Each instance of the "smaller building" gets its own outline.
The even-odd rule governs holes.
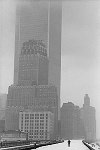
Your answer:
[[[28,139],[27,138],[27,134],[23,132],[19,131],[10,130],[6,131],[3,131],[1,134],[1,141],[16,141],[20,140],[20,141]]]
[[[83,121],[85,132],[85,139],[87,140],[91,140],[91,141],[96,139],[96,111],[94,106],[93,108],[90,104],[90,98],[87,93],[86,95],[85,93],[84,99],[84,103],[82,108],[81,109],[81,117]]]
[[[64,103],[62,107],[61,108],[61,138],[69,140],[67,139],[76,139],[83,138],[84,136],[84,130],[82,122],[80,115],[80,108],[72,103],[73,102],[67,102],[69,103]]]
[[[26,110],[28,111],[20,112],[19,115],[19,129],[24,132],[28,134],[28,139],[31,140],[48,140],[52,139],[53,135],[54,125],[54,114],[48,111],[40,112],[33,112],[29,110],[30,111]]]
[[[5,119],[1,119],[3,120],[0,120],[0,133],[4,131],[5,129]]]
[[[8,107],[6,108],[5,117],[5,130],[7,131],[12,130],[17,131],[15,130],[19,130],[19,111],[24,109],[21,107],[19,107],[15,106],[17,107],[11,106],[13,107]]]
[[[1,110],[3,113],[4,108],[5,110],[7,98],[7,94],[0,94],[0,119],[1,117]]]

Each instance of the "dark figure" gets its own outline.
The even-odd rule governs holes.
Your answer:
[[[70,145],[71,141],[69,139],[68,141],[68,147],[70,147]]]
[[[2,146],[2,140],[1,142],[1,148]]]
[[[34,149],[36,149],[36,143],[34,143]]]

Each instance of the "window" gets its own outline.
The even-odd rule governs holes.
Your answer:
[[[44,120],[40,120],[40,122],[44,122]]]
[[[35,114],[35,116],[39,116],[39,114]]]
[[[35,122],[39,122],[39,120],[35,120]]]
[[[40,114],[40,116],[44,116],[44,114]]]
[[[47,139],[47,136],[45,136],[45,139]]]
[[[21,127],[21,132],[23,129],[23,127]]]
[[[41,116],[40,119],[44,119],[44,116]]]

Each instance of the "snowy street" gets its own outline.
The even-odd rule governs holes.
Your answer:
[[[72,140],[69,148],[68,145],[68,141],[64,141],[63,143],[55,144],[51,145],[38,148],[36,149],[39,150],[89,150],[88,147],[85,146],[82,142],[82,140]]]

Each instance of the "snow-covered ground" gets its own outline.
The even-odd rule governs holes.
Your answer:
[[[85,146],[82,142],[82,140],[71,140],[71,143],[69,148],[68,146],[68,142],[66,141],[62,142],[64,143],[55,144],[47,146],[42,146],[44,147],[37,148],[37,150],[90,150],[86,147],[88,146]]]
[[[96,150],[100,150],[100,147],[95,143],[90,144],[92,145],[92,147]]]
[[[87,145],[91,146],[94,150],[100,150],[100,148],[97,143],[92,143]]]

